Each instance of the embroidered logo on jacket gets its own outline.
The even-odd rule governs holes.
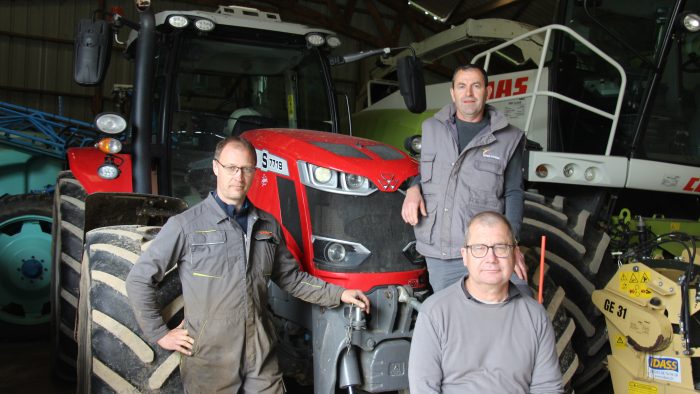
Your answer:
[[[487,153],[491,150],[487,148],[482,148],[482,156],[488,158],[494,159],[496,160],[500,160],[502,159],[498,156]]]

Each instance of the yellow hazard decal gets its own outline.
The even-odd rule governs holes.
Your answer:
[[[627,344],[625,336],[621,335],[617,334],[619,335],[616,335],[613,342],[615,347],[618,348],[623,348],[627,346]]]
[[[628,394],[657,394],[659,389],[655,386],[635,381],[630,381],[628,384]]]
[[[623,293],[627,294],[631,297],[640,298],[650,298],[652,293],[648,286],[651,279],[651,275],[649,271],[629,272],[625,271],[618,274],[620,289]]]

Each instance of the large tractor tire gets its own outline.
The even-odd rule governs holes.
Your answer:
[[[51,194],[26,194],[6,197],[0,200],[0,340],[20,340],[45,339],[50,318],[49,292],[51,276]]]
[[[86,234],[86,249],[82,268],[78,336],[79,345],[78,366],[78,393],[142,392],[182,393],[179,371],[180,353],[167,351],[158,346],[147,343],[142,334],[128,301],[125,286],[126,277],[142,252],[159,231],[161,227],[127,226],[115,226],[95,229]],[[157,290],[157,300],[162,307],[162,314],[169,327],[176,327],[183,319],[182,291],[177,268],[167,273]]]
[[[76,374],[77,345],[75,335],[77,320],[77,307],[79,296],[79,290],[81,263],[83,252],[83,238],[85,211],[85,201],[87,194],[84,188],[70,171],[62,171],[58,176],[54,195],[53,226],[52,232],[53,244],[53,258],[52,263],[53,271],[51,283],[51,329],[50,334],[52,346],[52,367],[54,375],[64,380],[74,381]]]
[[[594,289],[602,287],[613,274],[616,268],[608,251],[610,237],[595,225],[589,212],[567,208],[565,198],[559,196],[549,199],[540,194],[529,191],[526,195],[523,225],[520,232],[521,244],[529,250],[526,254],[528,264],[539,264],[541,236],[546,236],[545,250],[546,276],[552,283],[556,300],[564,307],[567,315],[572,317],[575,323],[575,331],[560,317],[553,319],[555,331],[567,333],[577,357],[578,361],[568,365],[560,358],[565,380],[578,393],[584,393],[594,388],[609,375],[605,365],[606,356],[610,353],[604,319],[592,303],[591,296]],[[531,266],[529,272],[536,273],[532,278],[532,284],[537,285],[539,270]],[[545,295],[549,285],[545,284]],[[558,343],[558,350],[564,343]]]

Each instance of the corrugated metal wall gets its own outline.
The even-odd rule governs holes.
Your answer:
[[[72,77],[74,29],[78,20],[91,17],[93,11],[99,8],[101,3],[107,3],[107,7],[121,6],[128,18],[137,19],[132,0],[105,1],[89,0],[0,0],[0,100],[86,121],[91,121],[96,111],[115,110],[110,97],[114,84],[131,84],[133,76],[130,63],[123,59],[119,50],[114,50],[108,74],[101,88],[91,88],[81,87],[74,83]],[[349,94],[354,94],[354,81],[357,77],[357,65],[334,69],[341,90]],[[197,9],[192,3],[172,1],[157,1],[156,10],[177,9]],[[353,25],[366,31],[374,29],[371,19],[366,15],[356,14],[352,21]],[[358,44],[347,37],[341,37],[344,43],[339,53],[359,50]],[[328,9],[311,3],[306,6],[317,8],[322,13]],[[125,28],[120,34],[120,39],[125,40],[129,30]],[[212,7],[199,7],[213,12]],[[99,96],[103,100],[101,109]]]
[[[115,50],[106,80],[101,88],[87,88],[78,86],[72,79],[73,34],[78,19],[91,17],[93,11],[105,5],[121,7],[128,18],[137,19],[132,0],[0,0],[0,101],[5,101],[87,121],[91,120],[98,110],[115,110],[110,97],[114,84],[131,84],[133,78],[130,64],[122,58],[120,51]],[[337,90],[349,95],[352,104],[377,59],[369,59],[358,63],[334,67],[333,72]],[[382,37],[382,33],[368,11],[369,5],[362,0],[354,3],[355,11],[349,21],[338,21],[371,36]],[[400,15],[375,0],[373,4],[383,19],[387,30],[391,31]],[[346,36],[339,35],[343,43],[341,47],[335,50],[335,55],[369,49],[370,47]],[[158,1],[153,1],[155,10],[180,9],[194,9],[198,7],[185,1]],[[308,0],[297,3],[332,18],[332,14],[325,2]],[[520,17],[546,14],[538,2],[530,2],[524,10],[512,8],[521,12]],[[403,25],[398,45],[407,45],[416,40],[411,29]],[[258,5],[260,9],[270,10],[271,5],[248,0],[247,4]],[[428,37],[430,32],[416,23],[421,35]],[[125,28],[120,34],[120,39],[125,40],[129,31]],[[343,12],[345,2],[338,1],[338,9]],[[554,0],[540,0],[551,6]],[[199,7],[212,12],[214,7]],[[226,4],[236,1],[221,1]]]
[[[0,0],[0,100],[90,122],[96,111],[115,110],[110,97],[114,84],[131,84],[133,77],[130,63],[123,59],[120,51],[115,49],[107,76],[101,88],[81,87],[74,83],[72,77],[73,57],[73,35],[78,20],[91,17],[93,11],[99,8],[101,3],[106,3],[107,7],[120,6],[128,18],[138,20],[132,0]],[[173,9],[202,9],[213,11],[213,7],[198,7],[190,3],[174,1],[156,1],[155,11]],[[119,35],[121,41],[126,39],[129,29],[123,28]],[[99,98],[103,100],[101,108]]]

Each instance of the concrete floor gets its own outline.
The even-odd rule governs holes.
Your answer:
[[[51,373],[50,345],[48,340],[44,340],[21,342],[0,342],[0,393],[7,394],[23,393],[42,394],[74,394],[76,389],[75,384],[63,382],[53,378]],[[613,394],[609,378],[592,391],[598,394]],[[308,392],[308,389],[299,391],[299,387],[288,387],[291,392]]]
[[[52,379],[51,372],[50,345],[48,339],[25,342],[0,342],[0,393],[6,394],[23,393],[34,393],[41,394],[45,393],[62,394],[75,393],[75,385]]]

